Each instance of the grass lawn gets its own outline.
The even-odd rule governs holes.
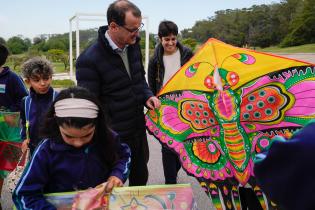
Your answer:
[[[74,86],[77,84],[73,83],[75,82],[69,79],[65,79],[63,80],[53,80],[52,83],[52,87],[57,88],[64,88]]]
[[[54,67],[55,73],[61,73],[65,72],[64,65],[65,64],[61,63],[54,62],[52,63]],[[69,66],[68,67],[69,69]]]

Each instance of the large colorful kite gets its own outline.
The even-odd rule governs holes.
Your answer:
[[[209,39],[193,58],[182,67],[163,88],[158,95],[162,105],[159,110],[148,111],[146,118],[146,124],[148,129],[159,141],[175,151],[179,156],[183,167],[187,173],[197,178],[217,209],[241,209],[238,190],[239,186],[252,187],[258,198],[263,208],[275,209],[274,204],[268,200],[256,183],[253,171],[253,161],[255,154],[269,148],[273,136],[278,135],[289,137],[295,130],[300,128],[313,118],[315,113],[315,69],[314,64],[231,46],[215,39]]]

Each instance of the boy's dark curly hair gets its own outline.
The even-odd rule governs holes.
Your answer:
[[[33,58],[32,58],[23,63],[22,68],[22,74],[24,78],[29,79],[33,78],[36,76],[41,76],[45,78],[48,78],[52,76],[54,71],[51,62],[46,59],[42,57],[35,57]]]

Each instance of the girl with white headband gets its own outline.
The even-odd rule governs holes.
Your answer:
[[[104,182],[107,182],[106,192],[110,192],[112,188],[122,186],[126,180],[129,173],[130,158],[131,156],[129,147],[125,144],[120,143],[118,135],[107,127],[104,113],[96,98],[84,88],[72,87],[61,91],[50,108],[48,112],[40,134],[45,138],[36,149],[28,166],[25,170],[13,194],[13,201],[18,209],[55,209],[50,203],[45,200],[43,194],[59,192],[66,192],[85,189],[96,186]]]

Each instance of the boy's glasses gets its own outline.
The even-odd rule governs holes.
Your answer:
[[[119,26],[121,27],[128,31],[130,33],[137,33],[138,32],[143,28],[144,24],[142,22],[140,26],[141,27],[139,27],[135,29],[130,29],[124,26]]]

